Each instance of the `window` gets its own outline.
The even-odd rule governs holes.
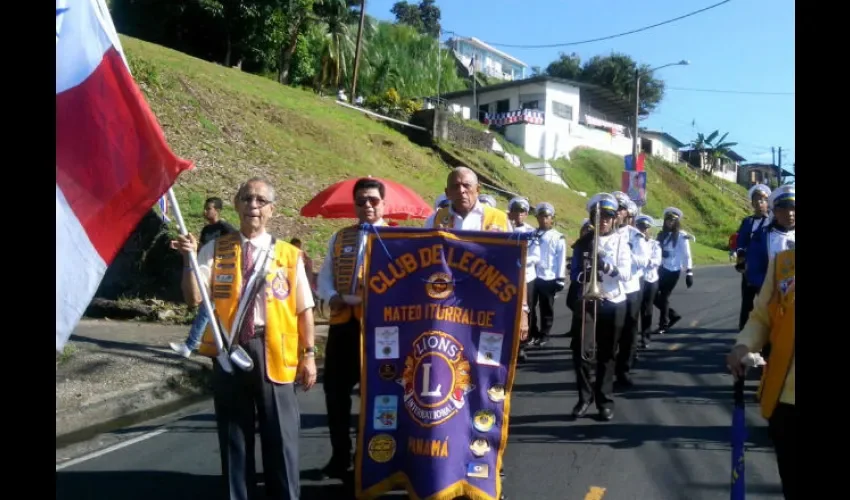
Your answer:
[[[523,102],[521,108],[524,109],[531,109],[535,110],[539,109],[539,101],[537,100],[532,100],[534,101]]]
[[[568,120],[573,120],[573,110],[572,106],[568,105],[555,101],[553,101],[553,114],[558,117]]]

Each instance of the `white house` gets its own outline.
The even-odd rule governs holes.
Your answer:
[[[465,68],[470,68],[474,59],[475,71],[502,80],[517,80],[525,78],[529,66],[520,60],[481,41],[476,38],[452,38],[447,41],[446,45],[453,50],[455,55]]]
[[[680,162],[679,150],[686,145],[666,132],[646,130],[641,130],[639,136],[641,144],[641,149],[644,153],[658,157],[671,163],[676,163]]]
[[[725,158],[720,159],[716,159],[712,169],[708,158],[710,151],[700,154],[700,152],[690,148],[680,150],[680,158],[690,166],[697,169],[701,168],[705,171],[711,170],[712,174],[715,176],[733,183],[738,181],[738,175],[740,164],[747,160],[734,151],[728,150]]]
[[[471,108],[473,117],[477,108],[479,120],[503,131],[509,141],[523,148],[526,153],[533,157],[544,160],[567,157],[574,148],[582,146],[609,152],[622,156],[630,154],[632,148],[630,130],[626,125],[634,112],[632,105],[606,89],[593,85],[546,76],[539,76],[477,88],[474,96],[472,89],[440,95],[450,105]]]

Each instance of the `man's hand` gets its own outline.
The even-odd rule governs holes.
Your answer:
[[[726,361],[727,367],[736,379],[744,378],[747,368],[743,363],[743,358],[749,354],[749,348],[745,345],[739,344],[732,349],[726,357]]]
[[[197,241],[193,235],[190,233],[186,235],[180,235],[174,240],[172,240],[170,245],[172,249],[179,251],[185,258],[191,253],[197,253],[197,249],[198,245]]]
[[[520,333],[520,341],[524,341],[527,339],[529,331],[528,313],[524,311],[521,312]]]
[[[314,357],[313,356],[302,358],[299,364],[298,371],[298,381],[303,387],[305,391],[308,391],[315,385],[317,376],[317,371]]]

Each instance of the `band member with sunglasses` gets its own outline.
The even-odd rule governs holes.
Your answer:
[[[362,315],[361,294],[362,285],[358,285],[358,291],[351,290],[354,282],[362,283],[362,265],[358,267],[359,258],[365,249],[365,241],[361,236],[360,225],[366,223],[376,226],[384,225],[383,215],[386,188],[380,181],[370,178],[361,178],[353,185],[353,196],[358,223],[339,230],[331,238],[326,256],[318,276],[318,295],[329,304],[330,312],[328,337],[326,347],[323,383],[332,451],[331,459],[323,469],[324,476],[343,480],[353,476],[352,447],[350,436],[352,404],[351,392],[360,379],[360,319]]]

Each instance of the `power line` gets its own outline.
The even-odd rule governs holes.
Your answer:
[[[554,48],[578,45],[608,40],[637,33],[675,22],[718,7],[731,1],[732,0],[723,0],[723,1],[689,13],[651,25],[612,35],[587,40],[551,44],[533,45],[511,44],[484,41],[489,45],[494,46],[510,48],[532,49],[547,48]]]
[[[750,91],[732,90],[710,89],[675,87],[665,87],[665,89],[672,90],[714,93],[734,94],[751,95],[770,95],[781,96],[779,95],[791,96],[795,95],[795,92],[772,92]]]

